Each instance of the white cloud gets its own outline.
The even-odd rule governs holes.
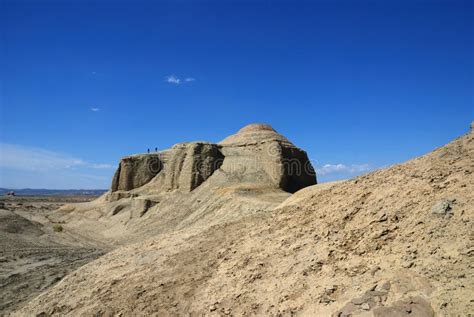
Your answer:
[[[114,168],[116,167],[110,164],[91,164],[90,167],[96,169],[107,169]]]
[[[181,83],[181,80],[177,77],[174,75],[170,75],[166,77],[166,81],[169,83],[175,84],[178,85]]]
[[[89,174],[76,174],[80,179],[87,180],[97,181],[108,182],[110,179],[110,177],[101,176]],[[92,187],[95,188],[97,187]]]
[[[192,77],[187,77],[183,80],[175,75],[170,75],[165,77],[165,81],[172,84],[179,85],[183,83],[190,83],[196,81],[196,79]]]
[[[340,164],[326,164],[319,168],[317,168],[317,173],[320,175],[325,175],[339,173],[352,174],[350,175],[366,172],[371,170],[371,168],[369,164],[356,164],[348,165],[342,164],[338,163]]]
[[[0,143],[1,154],[0,155],[0,168],[4,168],[28,171],[45,171],[62,170],[80,168],[92,168],[96,169],[113,168],[113,166],[109,164],[103,164],[91,163],[81,159],[69,155],[38,148],[4,143]]]
[[[93,78],[97,78],[98,79],[104,76],[104,73],[96,71],[91,71],[90,73]]]
[[[82,188],[88,189],[95,188],[108,188],[114,171],[114,165],[108,164],[90,162],[72,155],[46,150],[41,148],[10,144],[0,142],[0,187],[13,188],[44,188],[59,189]]]
[[[91,107],[91,109],[90,110],[94,112],[96,112],[100,111],[100,109],[96,107]]]

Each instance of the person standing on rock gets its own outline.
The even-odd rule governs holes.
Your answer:
[[[148,147],[147,153],[149,154],[150,153],[150,149]]]
[[[157,150],[157,147],[155,147],[155,152],[159,152]]]

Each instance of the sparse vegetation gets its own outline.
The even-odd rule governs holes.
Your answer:
[[[53,226],[53,230],[56,232],[62,232],[63,230],[63,229],[62,225],[58,224],[54,224]]]

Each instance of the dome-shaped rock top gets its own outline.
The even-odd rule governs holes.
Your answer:
[[[281,135],[273,129],[270,125],[261,123],[256,123],[247,125],[242,128],[235,134],[229,136],[218,144],[225,145],[239,145],[252,144],[264,142],[269,141],[277,141],[291,145],[292,145],[288,139]]]
[[[259,131],[270,131],[277,132],[270,126],[272,125],[259,123],[253,123],[255,124],[250,124],[245,126],[238,131],[238,133],[250,132]]]

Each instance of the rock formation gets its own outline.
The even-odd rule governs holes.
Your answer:
[[[169,149],[156,153],[127,156],[121,160],[113,179],[110,191],[94,202],[60,208],[57,221],[65,222],[79,230],[87,230],[100,224],[102,230],[92,230],[88,233],[103,241],[108,241],[114,246],[172,230],[197,225],[206,225],[237,219],[242,216],[272,210],[292,193],[304,187],[316,184],[316,175],[306,153],[298,148],[268,125],[250,124],[219,143],[199,142],[178,143]]]
[[[228,137],[218,144],[203,142],[193,142],[176,144],[170,149],[158,153],[129,156],[122,159],[112,181],[111,191],[130,191],[151,182],[147,188],[154,191],[166,191],[179,190],[188,192],[193,190],[205,181],[217,170],[227,176],[220,182],[235,183],[246,182],[268,186],[273,186],[292,193],[304,187],[316,184],[315,172],[305,152],[298,148],[268,125],[260,124],[251,124],[241,129],[234,135]]]

